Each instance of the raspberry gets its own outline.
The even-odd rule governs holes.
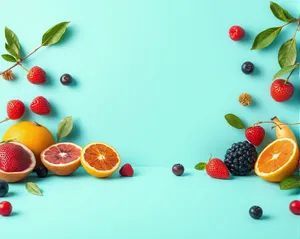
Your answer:
[[[229,36],[232,40],[237,41],[242,40],[240,39],[244,38],[245,34],[245,32],[243,28],[239,26],[232,26],[229,30]]]
[[[128,164],[124,164],[120,170],[119,172],[121,176],[126,177],[132,177],[134,173],[134,171],[131,165],[127,163]]]

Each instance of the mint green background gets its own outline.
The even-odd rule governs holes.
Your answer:
[[[36,0],[24,1],[2,2],[0,29],[6,25],[16,32],[26,53],[37,47],[44,31],[57,22],[70,20],[71,24],[62,42],[55,46],[42,49],[25,63],[28,68],[37,64],[45,69],[49,77],[49,83],[41,87],[29,84],[22,69],[15,69],[17,80],[12,82],[0,81],[2,114],[5,119],[5,104],[9,99],[20,98],[28,105],[35,96],[42,95],[49,99],[53,108],[53,114],[47,117],[35,116],[28,111],[26,119],[35,120],[48,127],[54,133],[59,120],[71,114],[75,121],[75,129],[69,140],[84,145],[92,141],[103,141],[115,147],[119,152],[124,162],[130,162],[137,171],[136,177],[121,180],[116,173],[111,179],[99,180],[89,176],[81,169],[74,176],[66,178],[52,176],[41,181],[32,176],[29,180],[38,182],[44,193],[44,197],[34,197],[25,191],[23,183],[11,185],[11,193],[6,199],[13,203],[14,215],[8,218],[1,217],[1,238],[137,238],[235,238],[283,238],[300,239],[300,219],[289,212],[288,207],[289,202],[299,198],[299,192],[281,192],[275,184],[267,183],[256,177],[235,178],[229,181],[213,180],[203,173],[191,169],[197,162],[207,160],[209,153],[222,158],[226,150],[233,142],[244,140],[243,131],[236,130],[227,125],[223,118],[226,113],[236,113],[249,125],[259,120],[267,120],[276,115],[284,121],[293,122],[299,120],[299,93],[297,89],[292,101],[280,104],[273,101],[269,94],[272,75],[279,69],[276,52],[282,42],[293,34],[294,29],[288,27],[272,47],[262,51],[249,51],[255,35],[265,28],[282,24],[269,12],[269,1],[255,0],[248,2],[237,0],[224,1],[182,0],[165,1],[153,0],[69,1],[71,0],[44,2]],[[241,25],[247,30],[246,38],[240,42],[232,42],[227,35],[229,27],[236,24]],[[263,220],[255,221],[248,216],[248,209],[255,204],[262,205],[266,215]],[[236,98],[243,92],[249,92],[255,99],[252,107],[241,107]],[[240,70],[241,63],[251,60],[258,67],[254,75],[246,76]],[[175,177],[169,168],[178,161],[187,167],[186,177]],[[62,86],[58,79],[65,72],[72,74],[77,82],[71,87]],[[299,12],[300,4],[296,1],[280,0],[281,4],[295,14]],[[297,73],[292,79],[294,86],[299,89],[299,81]],[[1,134],[13,122],[0,125]],[[265,145],[274,138],[274,132],[269,132]],[[0,69],[10,66],[1,60]]]

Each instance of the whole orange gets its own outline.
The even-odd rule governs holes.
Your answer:
[[[3,141],[8,140],[13,140],[17,142],[21,143],[28,147],[34,154],[36,158],[36,168],[40,167],[42,164],[40,159],[40,155],[43,150],[54,144],[55,144],[55,140],[53,136],[49,130],[45,127],[35,122],[23,121],[25,122],[20,122],[13,125],[7,130],[2,139]]]

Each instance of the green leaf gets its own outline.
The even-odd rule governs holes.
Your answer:
[[[243,123],[239,117],[233,114],[229,114],[225,115],[225,118],[228,123],[229,124],[233,127],[239,129],[245,129],[245,127]]]
[[[26,184],[26,188],[28,192],[34,195],[40,196],[44,196],[43,195],[40,189],[36,183],[31,182],[27,182]]]
[[[281,47],[278,53],[278,59],[279,65],[280,65],[282,69],[283,67],[295,64],[297,56],[296,42],[296,38],[294,36],[293,38],[285,42]]]
[[[9,53],[15,57],[17,59],[19,59],[19,56],[17,51],[18,51],[14,45],[13,47],[9,46],[6,42],[5,44],[5,47],[8,53]]]
[[[289,22],[291,21],[296,19],[292,16],[284,9],[276,3],[272,2],[270,2],[270,8],[276,18],[285,22]]]
[[[262,49],[268,46],[274,41],[281,31],[282,27],[272,27],[274,28],[270,28],[263,31],[257,35],[252,46],[251,50],[255,50]]]
[[[15,53],[16,57],[18,60],[20,57],[20,47],[21,49],[18,38],[15,33],[11,30],[9,28],[5,27],[5,36],[7,43],[7,44],[11,50],[12,49]],[[11,54],[13,55],[12,52]]]
[[[14,56],[7,54],[2,54],[2,58],[7,61],[10,62],[17,62],[17,61]]]
[[[59,141],[60,139],[65,137],[69,135],[72,130],[73,126],[72,116],[69,116],[65,118],[59,123],[57,130],[57,140]]]
[[[294,65],[286,66],[278,71],[275,75],[274,74],[273,80],[278,79],[280,77],[285,75],[295,69],[300,65],[296,64]]]
[[[296,188],[299,188],[300,186],[300,177],[292,177],[294,176],[286,178],[284,180],[280,182],[280,189],[283,190],[288,190]]]
[[[206,166],[206,163],[202,162],[198,163],[197,166],[196,164],[194,168],[197,170],[205,170]]]
[[[67,25],[71,22],[62,22],[58,24],[49,29],[43,36],[42,39],[42,45],[45,46],[49,46],[54,44],[58,42],[61,38],[65,32],[67,27]]]

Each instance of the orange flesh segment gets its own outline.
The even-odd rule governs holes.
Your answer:
[[[264,152],[259,161],[259,163],[258,167],[260,172],[265,173],[269,173],[273,172],[277,170],[287,163],[291,157],[294,151],[294,146],[291,142],[287,141],[278,141],[280,142],[274,144]]]
[[[53,164],[66,164],[78,159],[80,156],[81,150],[73,145],[67,144],[58,144],[60,145],[55,145],[49,148],[44,154],[44,159]]]
[[[102,144],[95,144],[90,146],[85,150],[84,154],[84,158],[85,160],[89,165],[97,170],[102,171],[110,170],[114,168],[117,163],[118,165],[119,159],[119,158],[117,154],[113,149]]]

